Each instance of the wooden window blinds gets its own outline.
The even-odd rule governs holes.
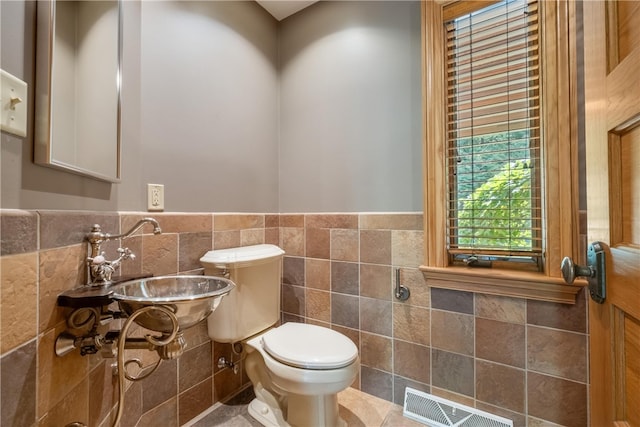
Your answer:
[[[536,0],[503,0],[446,20],[447,126],[448,214],[448,252],[452,263],[464,262],[468,265],[489,265],[496,261],[515,261],[534,265],[533,269],[540,269],[542,260],[542,212],[541,175],[539,45],[538,5]]]

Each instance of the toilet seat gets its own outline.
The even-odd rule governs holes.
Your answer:
[[[348,337],[330,329],[309,324],[295,323],[286,323],[281,326],[271,330],[262,335],[261,342],[263,349],[279,362],[298,368],[319,370],[336,369],[344,367],[354,362],[358,356],[357,347]]]

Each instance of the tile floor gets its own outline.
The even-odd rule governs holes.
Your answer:
[[[349,387],[338,395],[340,415],[347,423],[348,427],[419,427],[423,425],[402,416],[402,407]],[[205,414],[183,427],[212,427],[216,426],[229,427],[260,427],[261,425],[248,414],[247,406],[253,397],[253,389],[249,388],[225,404],[216,406],[212,411]]]

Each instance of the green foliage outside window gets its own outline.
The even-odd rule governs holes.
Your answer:
[[[532,227],[531,170],[529,156],[529,143],[526,132],[511,132],[470,139],[464,144],[459,144],[458,154],[464,154],[464,150],[473,150],[474,160],[472,164],[465,164],[463,155],[457,166],[458,204],[458,248],[473,247],[517,250],[528,251],[532,249]]]

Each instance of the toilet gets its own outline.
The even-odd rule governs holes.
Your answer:
[[[234,343],[242,342],[246,350],[245,369],[254,389],[256,398],[249,404],[249,413],[264,426],[318,427],[347,426],[338,413],[337,394],[351,385],[358,374],[360,365],[357,348],[350,339],[336,331],[321,326],[290,322],[276,327],[280,317],[280,292],[284,251],[276,245],[263,244],[250,246],[209,251],[200,260],[206,275],[226,276],[237,285],[221,302],[219,306],[208,318],[208,331],[210,338],[217,342]]]

